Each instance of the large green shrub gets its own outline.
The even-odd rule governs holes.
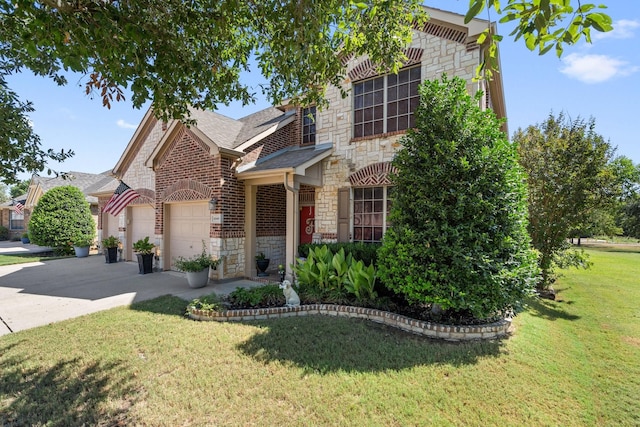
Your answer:
[[[1,226],[0,227],[0,241],[9,239],[9,231],[7,227]]]
[[[31,242],[39,245],[52,247],[57,253],[68,254],[73,252],[73,242],[84,239],[92,241],[95,236],[95,223],[92,217],[89,205],[83,194],[78,188],[71,186],[62,186],[51,189],[41,197],[32,214],[29,223],[29,233]]]
[[[500,122],[491,111],[481,111],[478,106],[480,94],[474,99],[467,94],[464,81],[458,78],[449,80],[445,75],[441,81],[424,82],[420,88],[421,101],[416,113],[416,129],[408,132],[401,141],[402,147],[392,162],[399,172],[391,178],[395,186],[393,206],[390,215],[391,228],[385,234],[382,246],[378,253],[378,273],[385,286],[414,303],[438,304],[444,310],[469,314],[479,319],[491,318],[519,308],[525,296],[535,284],[537,273],[535,253],[531,249],[526,229],[527,223],[526,194],[523,175],[517,162],[515,148],[500,129]]]

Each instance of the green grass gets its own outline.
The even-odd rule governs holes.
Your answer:
[[[458,344],[432,341],[361,320],[326,317],[291,318],[241,323],[193,322],[182,317],[186,302],[168,296],[136,305],[131,309],[121,308],[31,330],[0,337],[0,425],[148,425],[152,426],[201,425],[320,425],[395,426],[419,425],[640,426],[640,252],[619,252],[589,249],[594,266],[589,270],[572,270],[556,284],[559,301],[532,301],[529,310],[514,319],[515,333],[507,340]]]
[[[65,256],[54,256],[50,254],[24,254],[4,255],[0,255],[0,266],[25,263],[36,262],[65,258]]]

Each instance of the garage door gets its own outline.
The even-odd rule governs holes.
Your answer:
[[[171,261],[171,268],[174,269],[173,264],[173,259],[179,256],[189,257],[198,254],[202,251],[202,242],[204,241],[208,250],[210,231],[210,212],[208,206],[208,201],[203,203],[190,203],[170,204],[168,210],[169,222],[168,239],[169,258]]]
[[[135,257],[132,248],[133,243],[148,236],[151,243],[154,243],[155,239],[155,211],[153,207],[146,205],[148,206],[133,206],[131,209],[131,221],[128,228],[130,231],[129,255],[129,259],[134,259]]]
[[[103,239],[109,236],[114,236],[119,237],[119,216],[114,216],[108,213],[102,213],[102,237]]]

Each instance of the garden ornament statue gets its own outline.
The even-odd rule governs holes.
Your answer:
[[[286,300],[285,307],[296,307],[300,306],[300,299],[295,290],[293,289],[289,280],[285,280],[280,283],[279,288],[282,289]]]

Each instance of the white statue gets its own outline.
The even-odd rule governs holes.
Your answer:
[[[300,304],[300,299],[295,290],[293,289],[289,280],[285,280],[280,283],[279,288],[282,289],[286,300],[285,306],[290,307],[298,307]]]

